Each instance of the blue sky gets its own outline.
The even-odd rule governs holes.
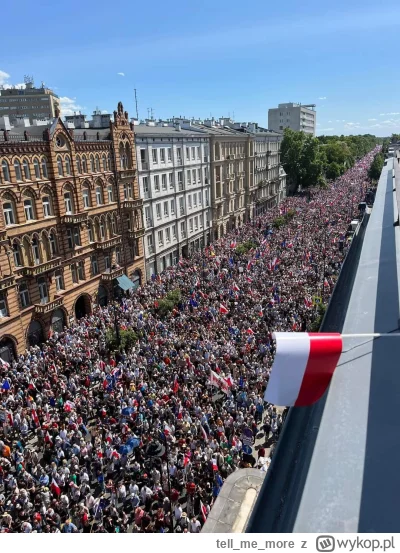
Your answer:
[[[113,112],[118,101],[134,116],[134,87],[138,90],[139,118],[147,117],[147,108],[153,107],[155,118],[178,116],[210,117],[234,116],[237,121],[255,121],[266,126],[268,108],[287,101],[317,104],[318,134],[359,134],[368,132],[381,136],[400,131],[400,69],[396,61],[396,38],[400,30],[400,2],[391,0],[381,3],[370,0],[335,0],[334,4],[315,0],[275,2],[269,0],[246,2],[235,0],[182,0],[142,2],[123,0],[100,2],[92,0],[71,0],[66,4],[43,1],[21,0],[17,3],[7,2],[2,8],[2,29],[2,53],[0,57],[0,84],[21,84],[25,74],[32,74],[37,85],[42,80],[62,98],[63,115],[80,109],[90,115],[95,108]]]

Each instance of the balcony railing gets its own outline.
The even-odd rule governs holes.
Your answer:
[[[108,249],[117,245],[120,245],[122,242],[121,236],[116,236],[107,240],[101,241],[95,243],[95,248],[100,250],[104,250]]]
[[[61,221],[66,224],[78,224],[84,222],[86,222],[88,218],[88,213],[86,212],[80,212],[82,213],[72,214],[68,214],[61,217]]]
[[[36,276],[44,273],[54,269],[61,266],[61,258],[59,257],[38,265],[26,267],[22,267],[22,273],[26,276]]]
[[[141,208],[143,204],[143,200],[142,199],[138,199],[134,200],[130,199],[132,200],[124,200],[122,203],[122,207],[125,209],[134,209]]]
[[[123,170],[118,171],[119,179],[122,179],[120,180],[130,179],[134,178],[136,174],[136,170],[134,169],[125,169]]]
[[[41,304],[37,304],[33,307],[35,307],[35,312],[38,314],[45,314],[50,312],[62,306],[64,302],[64,298],[60,297],[52,301]]]
[[[13,275],[6,277],[0,277],[0,290],[4,290],[13,286],[14,286],[15,282],[15,276]]]
[[[102,280],[109,282],[123,275],[123,268],[115,268],[113,269],[111,268],[102,273],[101,276]]]
[[[133,230],[129,230],[128,233],[128,238],[131,239],[136,239],[144,236],[145,231],[142,227],[141,229]]]

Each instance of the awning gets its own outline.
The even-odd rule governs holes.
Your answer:
[[[131,289],[133,286],[134,288],[134,283],[125,275],[122,275],[116,279],[120,288],[125,291]]]

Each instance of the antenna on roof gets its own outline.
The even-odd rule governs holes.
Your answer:
[[[136,114],[137,121],[139,119],[138,112],[138,106],[137,95],[137,91],[135,87],[134,91],[135,97]]]

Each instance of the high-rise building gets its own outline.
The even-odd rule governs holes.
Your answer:
[[[268,114],[268,128],[274,131],[281,132],[286,128],[315,135],[316,129],[316,117],[315,104],[304,105],[293,103],[283,103],[278,105],[278,107],[269,109]]]
[[[19,120],[28,118],[31,124],[35,120],[52,119],[60,114],[60,105],[59,98],[51,89],[47,88],[43,85],[39,88],[34,87],[33,79],[26,79],[25,88],[4,88],[0,87],[0,116],[8,116],[11,124],[15,125]]]
[[[59,332],[72,321],[92,312],[94,306],[105,304],[124,290],[137,288],[145,279],[143,248],[143,217],[136,172],[136,157],[133,127],[129,122],[128,115],[120,102],[108,129],[68,129],[61,119],[56,118],[47,126],[19,127],[0,133],[0,355],[3,359],[24,351],[26,346],[42,342],[53,332]]]

